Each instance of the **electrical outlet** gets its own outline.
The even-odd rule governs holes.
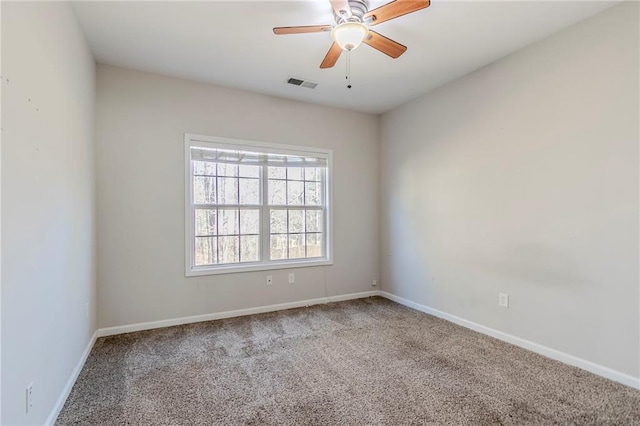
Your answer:
[[[293,273],[289,273],[288,278],[288,282],[291,284],[295,283],[295,274]]]
[[[499,306],[507,308],[509,307],[509,298],[508,294],[504,293],[499,293]]]
[[[271,275],[268,275],[267,278],[267,285],[272,285],[273,281],[273,279]]]
[[[26,389],[26,397],[25,401],[26,405],[26,413],[28,414],[33,408],[33,383],[30,383],[28,387]]]
[[[372,279],[371,284],[373,287],[377,286],[377,282],[378,284],[377,280],[373,280]]]

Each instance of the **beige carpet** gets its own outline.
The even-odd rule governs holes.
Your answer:
[[[640,392],[378,297],[353,301],[128,334],[98,340],[58,420],[59,425],[83,424],[100,425],[369,425],[522,425],[537,424],[640,425]]]

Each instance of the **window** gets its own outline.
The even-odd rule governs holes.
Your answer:
[[[186,162],[186,276],[331,264],[330,233],[330,187],[331,151],[318,149],[191,135],[185,136]]]

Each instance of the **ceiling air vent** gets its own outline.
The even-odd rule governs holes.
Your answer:
[[[317,85],[317,83],[296,78],[291,77],[287,79],[287,83],[290,84],[307,88],[314,89]]]

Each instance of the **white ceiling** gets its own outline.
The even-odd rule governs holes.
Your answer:
[[[384,112],[611,6],[613,1],[532,1],[433,1],[430,7],[376,26],[375,30],[407,46],[407,53],[394,60],[364,44],[351,54],[352,89],[346,89],[344,53],[334,68],[321,70],[319,66],[331,43],[330,33],[323,33],[275,36],[272,31],[273,26],[333,24],[332,10],[328,0],[313,1],[105,2],[77,2],[74,7],[97,61],[120,66],[200,81],[293,99],[373,113]],[[320,83],[314,90],[284,84],[289,75]],[[383,0],[370,0],[370,9],[387,2]]]

